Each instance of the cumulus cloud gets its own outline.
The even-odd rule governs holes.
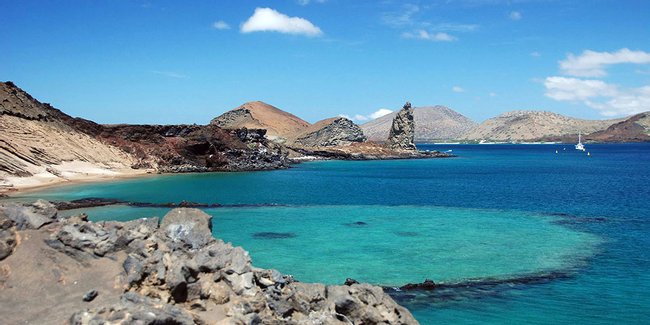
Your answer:
[[[426,40],[440,42],[448,42],[457,40],[457,38],[447,33],[443,32],[433,32],[431,33],[425,30],[419,30],[414,33],[408,32],[402,33],[402,37],[406,38]]]
[[[226,21],[220,20],[215,22],[212,25],[213,28],[219,30],[226,30],[231,29],[230,25],[225,22]]]
[[[256,8],[254,13],[247,21],[243,23],[240,29],[242,33],[263,32],[277,32],[289,34],[304,35],[312,37],[322,35],[323,33],[320,28],[316,26],[306,19],[298,17],[290,17],[275,10],[270,8]]]
[[[639,64],[645,64],[650,63],[650,53],[642,51],[634,51],[624,48],[614,52],[598,52],[586,50],[580,55],[569,54],[567,58],[559,62],[562,73],[573,76],[582,77],[602,77],[606,75],[605,67],[609,65],[626,63]]]
[[[650,63],[650,53],[642,51],[634,51],[624,48],[614,52],[598,52],[586,50],[579,56],[569,54],[565,60],[559,61],[560,69],[564,74],[572,77],[560,76],[547,77],[543,82],[546,90],[545,95],[553,100],[581,103],[598,111],[603,116],[610,116],[629,115],[647,111],[650,107],[650,84],[637,88],[627,88],[598,79],[593,78],[606,76],[606,67],[611,65],[627,63],[638,64]],[[583,79],[575,77],[592,77],[592,79]]]
[[[368,115],[364,115],[358,114],[352,116],[345,114],[339,114],[340,117],[344,117],[351,120],[359,122],[362,122],[379,118],[393,112],[392,110],[382,108]]]
[[[393,112],[392,110],[386,109],[380,109],[369,115],[370,119],[376,119],[383,116],[387,115]]]
[[[523,17],[522,13],[518,11],[512,11],[511,13],[510,11],[509,18],[512,20],[517,21],[522,19]]]
[[[461,93],[465,92],[465,89],[459,86],[453,86],[452,89],[452,91],[457,93]]]
[[[610,84],[600,80],[591,79],[587,80],[555,76],[546,78],[544,82],[547,97],[560,101],[577,102],[582,103],[589,107],[598,110],[601,115],[610,117],[612,116],[636,114],[642,112],[647,111],[650,106],[650,86],[645,86],[640,88],[624,89],[616,85]]]

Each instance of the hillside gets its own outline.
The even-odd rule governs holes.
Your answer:
[[[602,142],[627,142],[650,141],[650,111],[632,116],[620,122],[614,124],[604,130],[593,133],[588,136],[587,140]]]
[[[415,132],[415,142],[429,142],[435,140],[444,140],[455,139],[478,124],[468,118],[444,106],[428,106],[414,108]],[[362,130],[369,140],[376,141],[387,141],[393,118],[396,116],[397,112],[393,113],[386,115],[361,125]]]
[[[212,120],[210,124],[215,125],[227,129],[238,129],[242,128],[255,129],[265,129],[269,138],[286,138],[297,133],[311,125],[309,123],[292,114],[288,113],[268,104],[258,101],[246,103],[234,109],[227,112]]]
[[[550,112],[542,111],[511,111],[487,120],[464,134],[459,138],[463,140],[478,141],[482,140],[491,141],[535,141],[560,137],[567,135],[576,135],[579,131],[583,134],[588,134],[607,129],[611,125],[622,121],[622,119],[612,120],[586,120],[573,118]]]
[[[266,139],[264,130],[225,130],[215,125],[103,125],[79,118],[73,118],[47,104],[41,103],[11,82],[0,83],[0,192],[12,188],[23,188],[76,179],[89,179],[146,173],[152,171],[177,173],[182,172],[233,171],[285,168],[289,165],[285,148]]]
[[[0,186],[13,185],[11,180],[20,181],[17,177],[36,176],[44,180],[80,176],[85,174],[112,175],[117,170],[128,170],[136,161],[131,155],[118,148],[104,143],[78,129],[84,125],[94,125],[80,119],[74,119],[49,105],[41,103],[10,82],[0,82]]]

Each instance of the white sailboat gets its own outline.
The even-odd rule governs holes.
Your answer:
[[[586,150],[582,142],[581,141],[581,134],[579,131],[579,140],[577,144],[575,145],[575,149],[578,150],[585,152],[584,151]]]

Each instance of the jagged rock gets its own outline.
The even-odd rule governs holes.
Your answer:
[[[388,144],[392,149],[401,150],[416,150],[416,147],[414,143],[415,127],[413,111],[410,103],[406,102],[404,106],[397,114],[393,120],[392,126],[389,133]]]
[[[174,245],[179,245],[191,249],[196,249],[201,248],[213,240],[212,231],[211,216],[198,209],[188,208],[177,208],[166,214],[161,222],[160,229]]]
[[[27,205],[19,204],[7,204],[0,207],[0,211],[4,212],[7,217],[15,222],[16,227],[18,230],[29,229],[37,229],[56,220],[57,214],[56,208],[49,202],[42,200],[37,200],[36,202]]]
[[[74,296],[92,301],[93,308],[75,312],[80,306],[65,312],[73,314],[69,322],[73,324],[259,324],[346,324],[417,324],[409,312],[398,305],[378,287],[357,284],[328,287],[321,284],[296,283],[291,277],[274,270],[265,270],[252,267],[248,253],[240,247],[234,247],[212,237],[210,216],[196,209],[177,208],[164,217],[159,228],[157,219],[142,219],[129,222],[90,222],[83,215],[56,221],[29,236],[37,234],[43,239],[50,238],[48,244],[57,250],[47,250],[48,261],[70,261],[62,252],[84,262],[77,264],[76,274],[86,274],[99,271],[90,265],[103,265],[112,272],[104,275],[104,282],[78,288]],[[0,215],[0,230],[13,229],[13,221]],[[19,252],[24,260],[19,263],[34,263],[25,252]],[[31,245],[40,251],[46,252],[35,240]],[[60,269],[70,269],[70,265],[62,265]],[[64,276],[63,281],[76,281]],[[53,272],[58,274],[59,267],[55,266]],[[102,295],[94,295],[101,290]]]
[[[189,325],[195,323],[191,315],[186,311],[181,308],[150,298],[142,296],[132,292],[128,292],[123,295],[120,303],[112,306],[90,309],[76,313],[70,318],[70,323],[74,325],[99,324],[136,324],[151,325],[166,324]]]
[[[445,106],[436,105],[436,106],[414,107],[415,137],[415,142],[429,143],[441,140],[450,140],[457,139],[477,125],[477,123],[457,112]],[[360,125],[365,135],[372,141],[377,141],[384,142],[388,137],[393,120],[398,112],[393,112]]]
[[[15,222],[7,217],[1,210],[0,212],[0,261],[11,255],[16,245],[16,241]]]
[[[359,143],[367,140],[360,127],[350,120],[343,117],[337,117],[320,121],[310,126],[296,135],[294,137],[293,143],[300,146],[309,147],[347,146],[353,143]]]

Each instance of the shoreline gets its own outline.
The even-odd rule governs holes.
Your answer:
[[[93,183],[101,183],[129,179],[141,178],[160,175],[155,170],[149,169],[143,170],[133,169],[131,170],[126,170],[112,171],[116,173],[110,175],[102,174],[93,174],[81,175],[69,178],[58,177],[47,179],[38,179],[38,176],[18,177],[12,177],[10,178],[27,180],[30,179],[34,181],[27,184],[12,185],[11,187],[0,187],[0,194],[6,195],[6,198],[11,198],[19,194],[35,192],[46,189],[63,186]]]

